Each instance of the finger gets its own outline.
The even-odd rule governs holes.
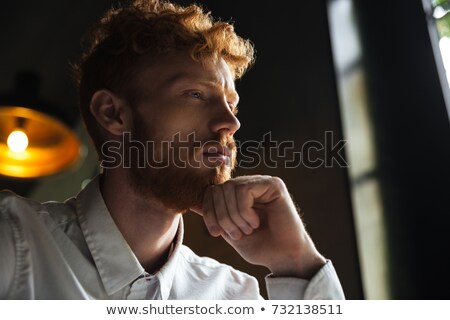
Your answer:
[[[253,207],[254,203],[254,197],[250,190],[253,187],[249,184],[235,186],[235,192],[237,204],[237,208],[240,215],[250,226],[254,229],[258,228],[260,224],[260,219]]]
[[[214,210],[214,206],[213,202],[212,193],[210,188],[207,188],[204,195],[203,202],[202,213],[203,211],[203,217],[204,221],[209,233],[213,236],[216,237],[220,235],[223,232],[219,225],[215,216]]]
[[[283,181],[279,177],[264,176],[263,178],[256,181],[247,185],[248,191],[256,202],[264,204],[269,203],[275,200],[281,196],[286,190],[286,188]]]
[[[230,217],[224,196],[224,193],[222,189],[223,185],[215,185],[211,187],[215,213],[217,221],[220,226],[231,238],[235,240],[239,239],[242,235],[242,233],[238,227],[233,221]]]
[[[189,210],[201,216],[203,216],[203,211],[202,207],[196,206],[189,208]]]
[[[228,211],[228,213],[231,219],[239,228],[243,233],[247,235],[251,234],[253,230],[251,226],[246,222],[240,214],[237,205],[236,195],[234,185],[234,183],[230,182],[225,182],[222,188],[224,195],[225,201]]]

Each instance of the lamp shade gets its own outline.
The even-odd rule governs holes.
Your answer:
[[[80,155],[81,142],[68,126],[56,118],[39,111],[19,106],[0,106],[0,175],[21,178],[35,178],[49,175],[57,173],[70,167],[76,163]]]

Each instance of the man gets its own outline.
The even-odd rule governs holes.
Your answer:
[[[236,116],[239,97],[233,85],[253,61],[253,48],[250,42],[236,35],[231,25],[215,21],[197,6],[184,7],[154,0],[137,0],[128,6],[110,10],[90,32],[87,49],[76,67],[80,93],[80,109],[87,128],[98,151],[104,171],[76,196],[63,203],[51,202],[42,205],[4,191],[0,197],[0,257],[12,257],[1,260],[0,297],[18,299],[254,299],[260,298],[257,281],[252,277],[211,259],[199,257],[182,244],[183,234],[182,216],[189,208],[202,216],[211,236],[222,236],[247,262],[265,266],[273,273],[266,278],[270,299],[343,299],[343,293],[332,265],[316,249],[306,231],[283,181],[272,176],[245,176],[231,179],[236,153],[233,136],[240,126]]]

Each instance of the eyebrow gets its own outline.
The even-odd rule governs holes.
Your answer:
[[[240,98],[238,94],[235,90],[226,88],[223,88],[222,85],[213,79],[197,79],[188,73],[182,72],[175,74],[164,81],[162,85],[164,86],[168,86],[169,87],[182,80],[191,80],[203,85],[211,87],[219,88],[220,90],[224,89],[227,96],[231,96],[235,101],[236,99],[236,106],[240,99]]]
[[[162,84],[164,86],[170,86],[177,82],[178,81],[185,78],[190,78],[190,75],[187,73],[183,72],[179,72],[171,76],[165,80]]]

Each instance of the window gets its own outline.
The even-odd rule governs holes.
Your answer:
[[[435,58],[446,103],[449,116],[450,116],[450,91],[449,87],[450,83],[450,0],[423,0],[424,8],[428,21],[430,36],[435,55]]]
[[[349,162],[349,176],[351,184],[351,193],[358,248],[365,298],[370,299],[389,299],[388,266],[386,258],[387,242],[386,244],[384,213],[381,199],[374,143],[373,129],[367,104],[365,71],[362,62],[362,51],[354,11],[352,0],[334,0],[328,2],[328,12],[333,55],[334,60],[343,126],[344,136],[348,143],[346,149]]]

